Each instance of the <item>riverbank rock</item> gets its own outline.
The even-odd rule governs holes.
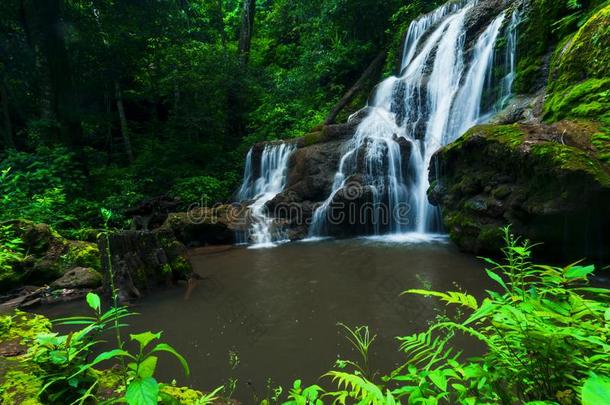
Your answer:
[[[159,229],[173,232],[177,240],[188,247],[196,247],[210,245],[221,245],[234,244],[236,241],[236,234],[247,230],[248,223],[247,218],[247,209],[245,205],[237,204],[230,204],[210,208],[206,207],[194,209],[188,212],[176,213],[170,213],[164,225]]]
[[[102,257],[102,263],[105,289],[110,291],[113,282],[119,293],[119,297],[122,302],[127,302],[139,297],[156,285],[166,283],[171,283],[180,279],[187,279],[193,271],[188,259],[186,247],[177,239],[171,230],[161,229],[156,231],[123,231],[100,236],[99,246]]]
[[[62,277],[52,282],[51,287],[55,289],[78,289],[82,288],[87,289],[94,289],[100,287],[102,284],[102,275],[97,271],[92,268],[80,267],[76,267],[66,272]]]
[[[81,241],[73,241],[65,239],[46,224],[38,224],[25,220],[14,220],[1,223],[0,227],[4,231],[2,237],[11,239],[13,247],[10,256],[0,267],[0,293],[5,293],[11,290],[28,284],[40,286],[50,283],[63,276],[66,271],[75,267],[86,267],[100,270],[100,254],[95,244]]]
[[[587,259],[602,261],[610,260],[608,248],[610,242],[610,167],[593,141],[592,135],[599,131],[599,123],[563,121],[553,125],[537,124],[485,125],[474,127],[455,143],[437,152],[433,158],[431,174],[430,202],[441,207],[445,225],[452,238],[463,250],[480,254],[497,254],[502,244],[499,227],[512,224],[514,233],[543,244],[535,250],[556,261]]]

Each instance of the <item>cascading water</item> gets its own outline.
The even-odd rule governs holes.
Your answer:
[[[428,202],[427,191],[429,187],[428,170],[432,156],[441,147],[453,141],[471,127],[486,120],[490,114],[481,107],[484,90],[492,82],[494,62],[494,49],[507,13],[501,12],[475,40],[471,49],[465,49],[466,33],[465,20],[477,1],[448,4],[412,23],[406,36],[400,77],[391,77],[378,85],[367,109],[368,114],[359,125],[342,159],[329,196],[314,213],[310,230],[310,237],[326,236],[333,202],[339,191],[350,186],[350,178],[362,172],[364,179],[359,186],[368,188],[372,194],[374,219],[390,216],[388,224],[375,223],[372,230],[376,234],[429,233],[441,231],[439,211]],[[502,82],[501,98],[509,98],[514,74],[517,14],[513,14],[513,19],[508,30],[509,72]],[[407,158],[401,151],[406,141],[410,146],[409,162],[402,162]]]
[[[266,214],[266,203],[283,191],[286,183],[288,161],[295,148],[294,145],[282,143],[265,145],[260,157],[260,165],[255,168],[254,157],[254,150],[250,150],[247,156],[243,182],[237,194],[238,201],[253,201],[249,206],[251,225],[244,242],[251,241],[255,244],[251,247],[273,247],[275,243],[284,239],[281,229],[275,226],[275,220]]]
[[[505,55],[505,62],[508,67],[508,71],[506,75],[502,80],[500,98],[500,108],[504,108],[512,95],[512,89],[516,74],[516,69],[517,57],[516,53],[517,45],[517,34],[518,27],[521,22],[521,15],[519,10],[515,9],[512,14],[511,21],[508,29],[507,44]]]

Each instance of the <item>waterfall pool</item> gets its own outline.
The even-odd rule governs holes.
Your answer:
[[[250,249],[239,247],[212,250],[204,248],[192,251],[192,264],[202,279],[187,295],[185,284],[151,293],[131,309],[141,314],[130,319],[128,332],[163,331],[163,341],[169,343],[188,359],[192,374],[189,380],[185,380],[175,359],[162,355],[157,377],[165,381],[175,380],[199,389],[210,389],[226,383],[230,377],[239,378],[239,387],[234,396],[244,403],[252,403],[252,393],[265,393],[268,378],[288,389],[295,378],[302,378],[305,384],[320,383],[319,377],[330,369],[337,358],[357,358],[336,323],[342,322],[349,326],[368,325],[377,338],[371,350],[372,366],[386,374],[403,361],[395,337],[424,330],[428,321],[448,308],[436,299],[417,296],[399,296],[403,291],[412,288],[447,290],[462,289],[477,296],[493,286],[484,274],[482,261],[461,253],[444,238],[421,239],[414,236],[409,238],[334,240],[281,245],[273,249]],[[78,301],[42,309],[43,314],[53,318],[86,312],[84,301]],[[470,353],[477,354],[476,342],[462,339],[460,345]],[[238,353],[240,363],[233,371],[229,365],[229,350]]]

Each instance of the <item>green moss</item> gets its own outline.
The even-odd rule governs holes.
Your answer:
[[[600,159],[610,165],[610,130],[604,129],[603,132],[597,133],[593,135],[591,141],[592,145],[595,149]]]
[[[513,148],[517,147],[522,144],[525,134],[518,124],[508,125],[499,125],[487,124],[473,127],[468,131],[459,139],[448,147],[448,149],[458,149],[462,147],[464,143],[470,141],[473,137],[480,136],[500,142]]]
[[[610,173],[607,166],[606,166],[598,160],[593,158],[586,152],[577,148],[551,142],[546,142],[532,146],[532,152],[543,160],[552,161],[557,168],[572,171],[581,171],[589,174],[602,185],[606,187],[610,187]]]
[[[519,93],[526,94],[537,91],[539,86],[544,81],[543,68],[545,57],[550,46],[557,41],[557,33],[553,31],[553,23],[559,20],[567,11],[563,2],[555,0],[532,0],[527,2],[526,17],[519,28],[518,45],[519,63],[518,63],[514,85],[514,90]]]
[[[513,88],[516,93],[523,94],[528,94],[536,91],[536,84],[540,79],[542,66],[542,62],[540,58],[535,58],[532,57],[521,60],[518,64]]]
[[[23,359],[26,358],[22,355],[10,358],[0,357],[0,403],[6,404],[36,405],[41,403],[38,399],[38,393],[41,388],[41,380],[38,376],[41,370]],[[51,322],[45,317],[18,311],[11,314],[0,316],[0,344],[12,344],[16,343],[25,351],[28,343],[32,341],[39,333],[49,333],[51,329]]]
[[[482,226],[477,238],[477,242],[479,246],[484,246],[486,250],[493,251],[500,251],[504,244],[503,239],[503,234],[501,228],[495,225],[488,226]]]
[[[595,78],[584,81],[570,86],[570,84],[561,90],[556,89],[560,86],[555,86],[555,91],[549,95],[545,104],[545,119],[553,122],[565,118],[591,118],[595,119],[604,114],[610,111],[610,77],[599,79]]]
[[[318,143],[322,141],[323,135],[323,131],[318,131],[320,132],[314,132],[304,135],[303,138],[305,146],[310,146]]]
[[[92,268],[97,270],[101,269],[100,253],[97,244],[79,241],[70,242],[69,252],[63,257],[63,264],[66,269],[77,267],[85,267]]]
[[[20,370],[14,370],[12,371],[8,371],[2,378],[0,389],[0,403],[4,404],[25,405],[38,405],[43,403],[38,400],[38,393],[42,387],[41,379],[36,374]]]
[[[22,343],[26,343],[33,340],[39,333],[49,333],[51,329],[51,322],[46,318],[44,316],[32,314],[16,310],[14,313],[0,316],[0,342],[4,342],[10,340],[17,339]]]
[[[594,13],[574,35],[566,39],[558,48],[553,56],[549,81],[548,96],[544,108],[546,120],[555,121],[565,118],[588,118],[597,119],[610,111],[610,53],[607,48],[610,41],[610,5],[606,5]]]
[[[173,273],[177,275],[184,275],[192,273],[192,267],[189,261],[185,258],[181,256],[177,256],[170,264],[170,268]]]
[[[204,396],[202,392],[185,387],[178,387],[171,385],[163,385],[160,391],[170,396],[176,400],[180,404],[194,404]]]

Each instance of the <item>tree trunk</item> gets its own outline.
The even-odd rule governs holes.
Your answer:
[[[240,33],[239,46],[239,50],[241,59],[244,64],[248,64],[254,26],[256,6],[256,0],[243,0],[242,20]]]
[[[133,163],[134,159],[133,154],[127,121],[124,106],[121,89],[119,83],[115,81],[115,94],[118,114],[119,116],[121,132],[124,144],[125,149],[128,159],[129,163]]]
[[[21,0],[21,21],[27,33],[28,41],[33,50],[40,83],[41,95],[41,114],[44,119],[57,120],[60,127],[60,134],[65,144],[78,150],[82,149],[83,136],[81,122],[79,95],[74,77],[68,50],[66,43],[63,16],[64,0],[47,0],[43,1],[27,0]]]
[[[226,50],[226,44],[227,40],[226,36],[225,29],[223,14],[222,0],[217,0],[217,20],[218,28],[220,35],[223,48],[224,49]]]
[[[10,120],[9,106],[8,93],[3,79],[0,83],[0,103],[2,111],[3,121],[3,135],[4,143],[6,148],[14,148],[15,146],[13,135],[11,119]]]
[[[335,106],[324,122],[325,125],[333,124],[339,114],[353,99],[365,86],[369,78],[375,74],[384,63],[386,56],[385,50],[382,50],[376,57],[367,68],[355,84],[348,91]]]

